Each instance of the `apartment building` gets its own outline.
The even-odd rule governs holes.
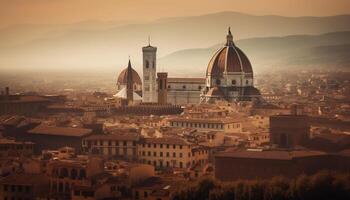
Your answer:
[[[184,169],[188,168],[192,165],[196,164],[197,162],[204,163],[208,162],[208,150],[202,147],[200,147],[188,142],[181,138],[175,137],[164,137],[162,138],[145,138],[141,140],[138,145],[138,157],[140,161],[144,163],[151,164],[159,169],[168,167]]]

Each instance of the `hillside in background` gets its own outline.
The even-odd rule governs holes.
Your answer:
[[[183,73],[177,70],[182,69],[204,69],[213,49],[197,49],[206,48],[214,44],[218,44],[224,41],[228,26],[230,26],[238,45],[242,47],[254,63],[259,67],[270,63],[264,60],[270,60],[265,56],[283,58],[273,52],[279,53],[279,49],[287,45],[290,51],[293,49],[310,48],[304,43],[314,36],[304,36],[303,40],[299,40],[300,37],[274,38],[289,35],[320,34],[329,32],[350,31],[350,15],[322,17],[293,17],[271,16],[257,16],[233,12],[223,12],[206,15],[163,19],[150,22],[139,23],[131,22],[110,22],[90,21],[68,25],[21,25],[0,29],[0,69],[29,69],[106,71],[115,72],[125,67],[129,54],[136,69],[141,70],[141,47],[147,44],[147,36],[151,36],[152,44],[158,47],[158,57],[164,57],[161,61],[159,67],[169,71]],[[339,45],[326,41],[325,45],[321,43],[316,46]],[[243,40],[241,39],[263,37],[259,39]],[[185,51],[175,52],[181,49],[190,49]],[[345,47],[331,47],[341,49]]]
[[[280,37],[255,38],[239,40],[234,43],[244,51],[249,58],[255,71],[261,71],[270,68],[282,68],[303,66],[318,67],[337,66],[343,68],[350,67],[350,32],[336,32],[319,35],[300,35]],[[188,49],[177,51],[161,58],[159,61],[161,65],[166,65],[166,70],[171,71],[185,71],[192,73],[204,74],[207,65],[210,59],[217,49],[219,48],[224,44],[219,44],[208,48],[194,49]],[[190,62],[191,66],[189,68],[188,66]]]

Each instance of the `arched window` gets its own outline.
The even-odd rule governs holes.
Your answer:
[[[220,85],[221,83],[220,79],[217,79],[216,82],[217,85]]]
[[[236,85],[236,80],[232,80],[232,85]]]
[[[150,61],[146,60],[146,68],[149,68],[149,62]]]

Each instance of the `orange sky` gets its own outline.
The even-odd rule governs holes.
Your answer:
[[[350,13],[350,0],[0,0],[0,27],[16,24],[40,24],[47,23],[54,24],[71,23],[88,20],[111,20],[115,21],[134,20],[138,21],[151,20],[159,18],[179,16],[196,15],[229,10],[259,15],[269,14],[290,16],[313,15],[311,16],[333,15]]]

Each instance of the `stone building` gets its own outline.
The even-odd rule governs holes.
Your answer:
[[[92,129],[81,128],[61,127],[57,127],[44,125],[40,125],[36,127],[21,135],[18,135],[18,139],[30,141],[35,143],[34,149],[34,153],[38,154],[43,150],[52,150],[67,146],[72,147],[78,152],[81,152],[81,146],[83,138],[88,136],[92,134]]]
[[[137,143],[139,140],[139,135],[136,133],[117,133],[115,134],[97,134],[89,136],[83,139],[82,144],[83,151],[89,153],[97,153],[104,156],[111,158],[120,158],[128,160],[137,160]]]
[[[270,117],[270,144],[278,147],[287,148],[291,148],[297,146],[303,146],[309,141],[310,137],[310,127],[309,120],[308,116],[304,115],[275,115]]]
[[[169,78],[168,79],[168,103],[175,104],[198,104],[200,100],[201,91],[205,86],[205,78],[185,78],[177,77],[179,78],[171,77]]]
[[[168,120],[169,124],[171,127],[184,128],[192,128],[197,129],[203,131],[217,131],[230,132],[234,132],[238,133],[242,132],[242,122],[238,120],[232,119],[226,119],[204,118],[184,118],[179,117],[175,118],[172,118]]]
[[[0,115],[32,115],[36,114],[41,111],[45,111],[47,107],[51,102],[49,99],[41,96],[35,95],[24,95],[10,94],[10,90],[8,86],[7,88],[6,86],[5,93],[1,93],[0,98]]]
[[[167,79],[168,73],[164,72],[158,72],[157,75],[157,81],[158,85],[157,89],[158,95],[158,104],[167,104],[167,89],[168,81]]]
[[[233,41],[233,37],[229,28],[228,32],[226,44],[216,52],[209,62],[206,73],[206,83],[205,87],[201,96],[201,102],[213,102],[217,100],[222,100],[231,102],[234,101],[245,101],[260,100],[261,96],[259,90],[254,87],[253,71],[252,66],[247,56],[243,52],[243,51],[236,46]]]
[[[175,168],[186,169],[197,163],[205,164],[204,163],[208,162],[208,150],[201,148],[186,141],[180,138],[170,137],[165,137],[163,138],[143,138],[138,145],[138,157],[141,162],[153,165],[158,168]]]
[[[8,200],[17,199],[15,200],[24,199],[35,199],[42,194],[47,193],[49,185],[49,179],[46,175],[42,174],[13,174],[15,175],[10,175],[0,179],[0,200]]]
[[[12,139],[2,138],[0,138],[0,158],[5,157],[17,156],[18,157],[26,156],[30,156],[33,154],[34,144],[35,143],[29,142],[16,141]]]
[[[47,174],[50,180],[50,195],[55,196],[65,199],[69,199],[71,195],[72,188],[76,185],[83,186],[91,186],[90,178],[94,176],[103,172],[104,168],[103,160],[96,156],[90,156],[88,160],[78,159],[71,159],[53,160],[48,162],[47,167]]]
[[[232,181],[242,179],[269,179],[275,176],[284,176],[292,178],[302,174],[312,175],[322,170],[333,170],[339,172],[348,172],[350,169],[350,157],[349,150],[332,154],[313,150],[294,150],[290,151],[280,150],[262,150],[253,149],[249,150],[240,150],[217,153],[215,156],[215,178],[216,178],[222,181]]]

